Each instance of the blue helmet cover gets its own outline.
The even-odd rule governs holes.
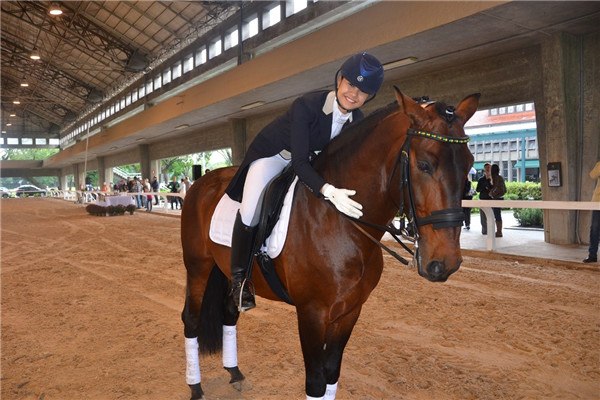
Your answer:
[[[383,67],[377,58],[365,52],[355,54],[348,59],[342,65],[340,69],[342,76],[365,93],[372,95],[376,94],[383,82],[384,74]]]

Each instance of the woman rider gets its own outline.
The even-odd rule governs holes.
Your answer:
[[[260,212],[259,206],[264,190],[270,181],[281,172],[290,161],[297,176],[315,196],[331,201],[339,211],[356,218],[362,216],[362,206],[350,198],[356,191],[338,188],[326,182],[310,165],[310,152],[321,150],[347,125],[363,118],[359,107],[373,99],[382,85],[384,74],[382,64],[373,56],[365,52],[354,55],[344,62],[336,74],[334,91],[315,91],[304,95],[295,100],[288,111],[263,128],[251,144],[240,167],[225,192],[233,199],[242,203],[236,218],[232,234],[231,255],[232,295],[239,311],[245,311],[255,307],[254,295],[245,281],[246,272],[253,259],[252,251]]]

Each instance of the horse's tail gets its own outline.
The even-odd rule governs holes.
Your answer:
[[[223,344],[222,340],[223,334],[223,327],[225,315],[224,309],[228,292],[228,280],[216,264],[212,270],[208,280],[203,298],[200,316],[200,323],[198,331],[198,339],[200,352],[203,354],[214,354],[221,351]]]

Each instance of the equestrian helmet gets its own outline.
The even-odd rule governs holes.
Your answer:
[[[355,86],[365,93],[371,95],[375,95],[381,87],[384,79],[384,72],[383,67],[379,60],[373,56],[365,52],[355,54],[346,60],[342,65],[339,71],[343,77],[349,81]]]

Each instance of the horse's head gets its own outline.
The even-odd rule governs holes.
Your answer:
[[[468,140],[463,129],[464,125],[477,110],[480,94],[474,94],[466,97],[456,108],[442,103],[434,103],[424,106],[420,105],[396,89],[396,95],[400,109],[411,121],[409,130],[402,151],[403,163],[402,168],[401,187],[403,191],[403,210],[415,231],[417,248],[415,259],[420,275],[431,281],[446,281],[449,276],[458,269],[462,261],[460,250],[460,236],[463,219],[461,200],[466,177],[473,163],[473,157],[466,144]]]

